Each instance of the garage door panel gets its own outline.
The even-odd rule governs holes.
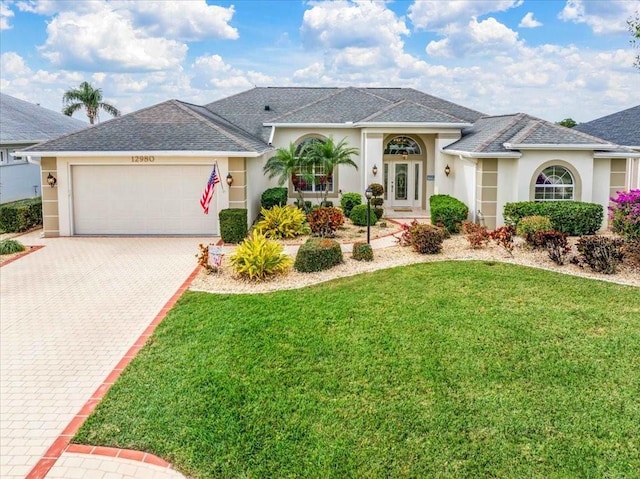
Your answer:
[[[209,215],[204,215],[199,204],[199,200],[211,170],[211,166],[205,165],[133,165],[73,165],[72,170],[73,212],[74,234],[170,234],[217,235],[217,214],[215,210],[216,196],[212,202]]]

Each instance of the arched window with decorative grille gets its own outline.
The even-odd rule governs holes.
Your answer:
[[[557,165],[553,165],[545,168],[540,172],[536,180],[534,197],[535,201],[557,201],[561,200],[570,201],[575,199],[575,184],[574,177],[568,169],[562,166]]]

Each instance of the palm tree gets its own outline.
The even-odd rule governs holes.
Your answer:
[[[64,106],[62,111],[66,116],[71,116],[77,111],[84,107],[87,115],[91,124],[95,124],[100,108],[115,117],[120,116],[120,111],[115,107],[107,103],[102,102],[102,92],[100,88],[95,88],[86,81],[80,84],[79,88],[73,88],[65,92],[63,96],[63,100]]]
[[[348,147],[345,138],[336,144],[332,136],[327,139],[328,140],[312,142],[306,151],[309,162],[317,168],[320,167],[325,175],[321,179],[321,184],[323,191],[323,197],[322,204],[326,203],[329,191],[327,187],[335,168],[340,165],[346,165],[354,167],[357,171],[358,166],[350,157],[358,154],[358,148]]]
[[[288,182],[290,177],[295,188],[298,193],[298,204],[300,208],[305,209],[303,192],[305,183],[313,181],[312,175],[307,173],[307,159],[305,154],[294,143],[290,143],[289,148],[278,148],[274,156],[268,159],[263,169],[264,173],[271,179],[278,176],[278,184],[281,186]]]

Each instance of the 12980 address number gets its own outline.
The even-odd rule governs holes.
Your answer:
[[[136,163],[143,163],[154,162],[156,157],[152,156],[131,156],[131,162]]]

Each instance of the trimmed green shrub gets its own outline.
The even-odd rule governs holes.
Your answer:
[[[384,192],[384,188],[382,184],[377,183],[373,183],[369,185],[370,190],[371,189],[373,197],[380,197],[382,196]]]
[[[254,229],[251,236],[247,238],[239,244],[234,253],[230,258],[230,262],[237,274],[248,279],[258,281],[263,280],[270,276],[286,273],[293,261],[287,254],[283,253],[283,246],[277,242],[267,238]]]
[[[306,224],[306,216],[299,208],[292,206],[280,206],[276,205],[269,209],[262,208],[261,213],[262,219],[255,226],[256,230],[268,238],[273,239],[292,238],[308,232],[308,227]]]
[[[384,208],[379,207],[375,207],[373,210],[375,213],[378,220],[379,220],[383,217],[384,213]]]
[[[331,207],[320,207],[313,210],[307,217],[308,224],[313,235],[326,238],[333,238],[337,229],[344,224],[344,217],[343,213],[340,209]]]
[[[353,244],[352,255],[353,259],[360,261],[373,261],[373,250],[370,244],[363,242],[356,242]]]
[[[323,238],[310,238],[307,242],[300,246],[294,262],[294,267],[297,271],[304,272],[315,272],[329,269],[343,262],[343,257],[341,248],[339,243],[333,239]]]
[[[22,232],[38,226],[42,226],[42,202],[41,198],[32,198],[34,199],[20,200],[15,202],[7,203],[0,205],[0,230],[7,232]]]
[[[442,244],[445,238],[445,234],[442,228],[424,223],[417,223],[410,226],[409,233],[410,243],[415,251],[421,254],[436,254],[441,252],[442,248]]]
[[[322,207],[329,208],[333,207],[333,201],[329,200],[325,200],[320,203],[321,208]]]
[[[461,229],[462,222],[467,220],[469,209],[463,202],[449,195],[432,195],[430,198],[431,220],[432,224],[446,228],[451,233],[458,233]]]
[[[283,206],[287,204],[288,198],[288,189],[285,187],[274,187],[276,188],[271,188],[264,191],[261,196],[261,208],[269,209],[275,206]]]
[[[221,237],[224,243],[240,243],[247,235],[248,230],[247,225],[247,209],[232,208],[230,209],[224,209],[219,212],[220,230]]]
[[[380,197],[375,197],[370,200],[372,205],[375,207],[380,207],[382,206],[384,202],[384,198]]]
[[[6,239],[1,241],[0,242],[0,255],[4,255],[18,253],[24,251],[26,248],[18,241],[10,239]]]
[[[606,274],[613,274],[617,271],[617,267],[624,257],[623,250],[624,241],[619,238],[614,238],[602,236],[584,236],[579,238],[576,244],[577,249],[580,254],[572,259],[572,262],[582,267],[587,264],[592,270]]]
[[[350,218],[353,223],[358,226],[367,226],[367,204],[361,204],[353,207],[351,211]],[[378,220],[378,218],[373,208],[370,208],[370,218],[369,225],[375,225]]]
[[[343,212],[346,217],[350,217],[350,213],[354,206],[362,204],[362,195],[359,193],[352,192],[350,193],[344,193],[341,198],[341,205]]]
[[[524,202],[507,203],[504,208],[503,213],[506,224],[517,226],[522,218],[528,216],[545,216],[550,218],[553,230],[559,231],[571,236],[592,235],[601,228],[604,212],[603,208],[600,204],[569,201],[558,201],[538,202],[528,201]]]

